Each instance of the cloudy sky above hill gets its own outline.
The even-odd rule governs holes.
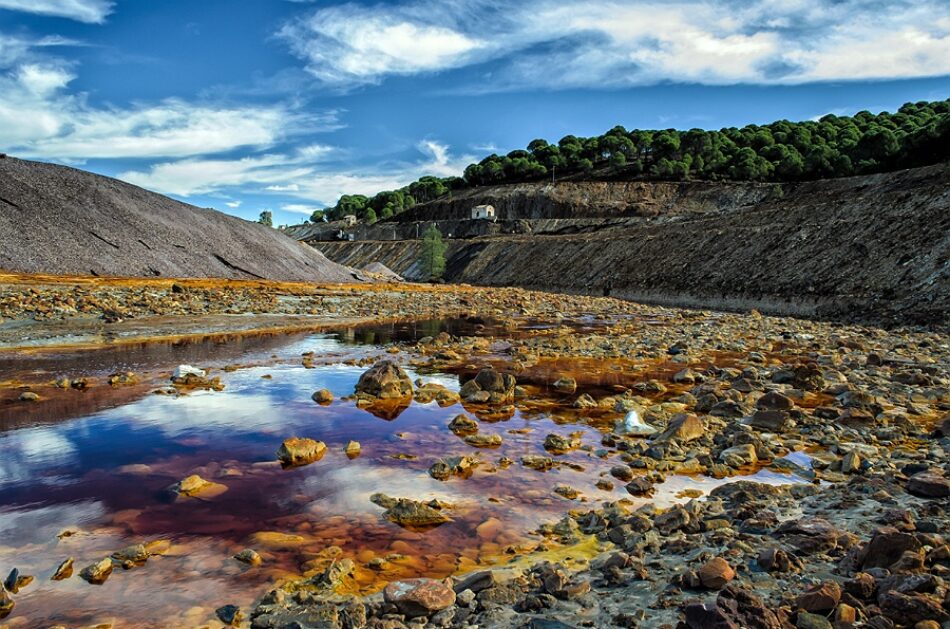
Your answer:
[[[902,102],[950,98],[950,5],[944,0],[585,0],[338,2],[294,0],[175,0],[0,0],[0,150],[19,157],[59,162],[118,177],[195,204],[254,219],[264,208],[274,211],[276,223],[300,222],[314,210],[332,204],[342,192],[370,193],[403,185],[423,174],[456,175],[472,160],[526,146],[530,139],[599,134],[619,123],[629,128],[710,128],[898,108]]]

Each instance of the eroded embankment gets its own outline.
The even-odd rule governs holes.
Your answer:
[[[614,296],[669,304],[719,308],[755,308],[776,313],[893,324],[946,324],[950,290],[950,168],[945,165],[887,175],[808,183],[787,187],[782,197],[721,211],[672,218],[668,216],[588,233],[561,236],[513,235],[449,241],[447,280],[494,286],[508,285],[555,291],[600,293],[609,282]],[[336,262],[357,267],[379,261],[407,278],[418,277],[419,240],[391,242],[317,243],[318,248]]]

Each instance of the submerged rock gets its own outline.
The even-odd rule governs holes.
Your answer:
[[[181,498],[204,497],[212,497],[220,494],[227,490],[226,486],[222,484],[212,482],[204,479],[196,474],[187,477],[169,487],[168,491],[177,497]]]
[[[99,585],[105,582],[113,572],[113,561],[109,558],[105,558],[96,563],[87,566],[80,571],[80,577],[91,584]]]
[[[259,553],[252,549],[248,548],[241,551],[233,556],[233,558],[243,563],[253,566],[257,566],[261,564],[263,560]]]
[[[478,423],[472,419],[463,414],[458,414],[449,424],[449,428],[455,435],[462,436],[476,433],[478,430]]]
[[[574,432],[567,436],[560,435],[554,433],[548,434],[543,443],[543,447],[549,452],[553,454],[563,454],[577,449],[581,447],[581,432]]]
[[[526,455],[521,458],[522,465],[531,469],[542,471],[546,471],[555,467],[556,463],[551,457],[542,456],[540,455]]]
[[[401,399],[410,398],[413,393],[413,386],[410,378],[400,366],[392,360],[385,359],[378,362],[371,368],[362,374],[355,388],[356,394],[362,397],[384,400]]]
[[[434,401],[441,407],[450,406],[459,402],[459,394],[452,391],[442,385],[430,382],[423,385],[415,390],[414,397],[416,401],[423,404],[427,404]]]
[[[308,438],[291,437],[285,440],[277,451],[277,459],[286,467],[290,467],[307,465],[322,459],[327,449],[325,443]]]
[[[216,617],[223,623],[228,626],[235,626],[241,624],[243,618],[243,614],[238,606],[232,605],[225,605],[215,610]]]
[[[473,457],[465,456],[453,456],[437,460],[430,468],[429,475],[438,480],[446,480],[453,476],[458,476],[464,478],[470,477],[479,463],[479,461]]]
[[[481,448],[496,448],[501,446],[503,442],[501,435],[493,433],[476,433],[478,434],[469,435],[464,438],[465,443],[471,446]]]
[[[508,373],[500,373],[492,368],[486,368],[479,371],[475,378],[464,383],[459,393],[462,400],[474,403],[502,404],[512,402],[514,398],[514,392],[516,385],[516,379]]]
[[[13,568],[3,583],[3,587],[12,594],[17,594],[23,588],[29,585],[34,579],[34,577],[30,575],[22,575],[17,568]]]
[[[321,389],[313,393],[312,400],[318,404],[323,405],[327,405],[333,402],[334,398],[333,394],[327,389]]]
[[[15,602],[7,593],[3,588],[0,588],[0,619],[5,618],[11,614],[15,606]]]
[[[51,580],[58,581],[66,579],[72,576],[73,572],[74,561],[74,557],[70,557],[61,562],[51,577]]]
[[[407,528],[431,528],[452,520],[442,512],[443,505],[436,501],[422,502],[404,498],[394,498],[378,493],[371,496],[370,500],[375,504],[384,508],[383,517],[394,523]]]
[[[577,383],[575,379],[570,377],[561,377],[552,384],[553,388],[561,393],[571,394],[577,391]]]
[[[144,544],[136,544],[125,548],[112,554],[111,558],[124,566],[144,564],[148,559],[150,555]]]

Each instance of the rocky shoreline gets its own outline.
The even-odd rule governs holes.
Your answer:
[[[526,568],[482,571],[443,581],[420,579],[392,583],[382,593],[362,599],[341,595],[355,564],[346,559],[307,580],[270,591],[250,615],[251,627],[645,627],[710,628],[941,627],[950,620],[950,553],[945,535],[950,528],[950,480],[947,476],[949,437],[946,342],[926,332],[889,333],[790,320],[732,315],[713,318],[683,312],[679,324],[645,337],[641,322],[619,324],[609,333],[585,334],[569,330],[495,342],[478,352],[479,340],[442,337],[419,341],[412,365],[484,364],[461,388],[462,399],[483,410],[528,402],[530,391],[514,383],[533,380],[539,363],[571,357],[649,357],[667,366],[663,377],[647,378],[611,396],[577,395],[573,407],[637,414],[655,434],[624,434],[622,420],[604,434],[596,455],[619,459],[605,485],[621,485],[632,496],[649,496],[666,474],[689,473],[724,478],[761,468],[790,473],[796,481],[783,486],[743,480],[722,485],[705,496],[663,510],[622,498],[591,509],[575,509],[538,533],[568,545],[593,535],[605,550],[576,570],[546,560]],[[583,445],[550,435],[544,446],[550,454],[547,465],[523,459],[520,464],[544,469],[557,464],[557,454]],[[563,376],[550,385],[571,395],[579,388],[576,379]],[[442,460],[429,472],[449,475],[453,467]]]
[[[366,372],[349,402],[386,418],[413,401],[456,404],[455,393],[430,383],[409,381],[401,367],[458,374],[464,414],[446,424],[499,475],[516,466],[536,475],[559,466],[562,454],[580,449],[611,464],[609,472],[551,490],[565,502],[564,515],[536,531],[538,557],[512,549],[513,564],[442,579],[398,580],[369,597],[354,596],[353,574],[374,567],[342,556],[301,579],[281,582],[248,611],[226,606],[218,610],[222,623],[260,628],[307,627],[707,627],[800,628],[854,627],[935,629],[950,621],[950,549],[945,538],[950,527],[950,351],[944,330],[931,328],[880,329],[795,319],[662,308],[609,299],[466,287],[344,289],[322,293],[262,286],[253,294],[207,291],[199,296],[170,284],[165,287],[107,287],[82,317],[190,315],[255,303],[254,311],[303,312],[325,318],[463,316],[480,331],[472,336],[439,335],[388,345],[389,357]],[[545,454],[525,454],[520,460],[492,457],[491,450],[507,438],[503,422],[517,409],[538,411],[597,429],[600,442],[562,434],[537,435]],[[65,298],[59,293],[5,286],[0,313],[17,321],[54,316],[67,319],[81,315],[49,308]],[[384,517],[400,525],[435,524],[446,505],[416,502],[414,496],[387,496],[383,485],[374,500]],[[724,480],[708,493],[684,493],[671,506],[652,503],[658,485],[674,474]],[[433,461],[429,474],[440,481],[463,482],[476,461],[445,457]],[[545,547],[579,548],[570,561],[545,560]],[[784,475],[782,484],[737,479],[761,471]],[[593,502],[584,497],[593,487],[616,494],[614,500]],[[178,295],[196,305],[178,313]],[[317,391],[315,403],[338,403]]]

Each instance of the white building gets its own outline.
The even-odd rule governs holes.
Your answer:
[[[344,226],[349,227],[356,225],[357,221],[357,217],[354,215],[345,215],[342,220],[343,220]]]
[[[471,213],[471,219],[474,220],[485,219],[494,221],[496,218],[495,208],[491,205],[479,205],[472,208]]]

